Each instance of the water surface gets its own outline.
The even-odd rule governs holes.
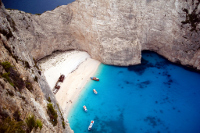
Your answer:
[[[142,56],[143,57],[141,65],[126,67],[121,67],[105,65],[101,64],[96,76],[100,78],[100,82],[91,81],[89,82],[71,111],[68,117],[70,126],[74,131],[76,133],[90,132],[87,129],[91,120],[95,121],[93,128],[91,132],[96,133],[199,133],[200,131],[199,125],[200,115],[200,88],[199,84],[200,78],[200,74],[187,70],[182,67],[175,65],[158,55],[152,52],[144,52]],[[86,105],[88,109],[87,113],[83,111],[83,105]],[[95,88],[99,94],[96,95],[91,91]]]

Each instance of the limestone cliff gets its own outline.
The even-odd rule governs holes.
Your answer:
[[[78,0],[68,5],[64,5],[57,8],[52,11],[48,11],[40,15],[35,15],[16,10],[6,10],[0,0],[0,79],[0,103],[0,121],[1,123],[6,121],[12,123],[20,122],[21,126],[20,130],[24,130],[31,131],[25,123],[29,113],[34,115],[36,119],[42,120],[43,125],[42,132],[71,132],[68,125],[65,130],[62,126],[62,121],[65,121],[60,112],[55,98],[46,82],[44,77],[37,66],[37,60],[49,55],[53,52],[58,50],[62,51],[75,49],[86,51],[94,58],[106,64],[120,65],[123,66],[132,65],[140,63],[142,50],[151,50],[156,52],[173,62],[180,63],[194,68],[200,71],[200,0],[145,0],[141,1],[135,0]],[[58,114],[58,124],[54,127],[51,122],[53,115],[49,115],[47,104],[50,104],[50,100]]]
[[[170,0],[166,1],[160,0],[147,0],[143,1],[129,0],[76,0],[76,1],[68,5],[61,6],[52,11],[48,11],[40,15],[32,15],[20,11],[14,10],[8,12],[15,22],[17,30],[16,34],[26,45],[26,50],[36,59],[40,59],[48,55],[57,50],[64,50],[77,49],[86,51],[94,58],[106,64],[123,65],[131,65],[140,63],[142,50],[151,50],[157,52],[171,61],[194,67],[200,71],[200,39],[199,35],[200,29],[199,21],[200,4],[199,0]]]
[[[0,0],[0,65],[0,116],[0,132],[3,133],[19,132],[21,133],[26,132],[59,133],[63,132],[68,133],[72,132],[69,126],[66,122],[67,120],[59,107],[56,100],[49,87],[42,73],[38,67],[36,62],[26,49],[26,45],[25,41],[20,38],[17,34],[18,30],[15,23],[10,15],[5,10],[3,5]]]

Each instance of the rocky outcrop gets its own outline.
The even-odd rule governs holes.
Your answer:
[[[191,66],[199,70],[200,68],[200,57],[199,22],[199,12],[200,8],[199,4],[199,0],[171,0],[167,1],[159,0],[134,1],[130,0],[96,0],[92,1],[88,0],[76,0],[76,1],[68,5],[61,6],[52,11],[48,11],[40,15],[32,15],[16,10],[8,11],[16,24],[17,31],[16,33],[19,38],[25,42],[27,51],[36,59],[40,59],[48,55],[57,50],[67,50],[76,49],[86,51],[94,58],[106,64],[121,65],[127,66],[140,63],[142,50],[151,50],[156,52],[173,62],[182,63],[180,64]]]
[[[37,132],[48,133],[54,132],[58,133],[67,132],[71,132],[69,125],[66,125],[64,130],[62,122],[66,123],[67,119],[63,117],[62,113],[54,96],[50,90],[48,85],[44,79],[44,77],[39,74],[37,68],[30,66],[28,62],[16,56],[11,50],[11,49],[7,43],[5,38],[1,34],[0,39],[0,50],[1,48],[0,55],[0,96],[1,94],[0,101],[1,105],[0,106],[0,132],[4,133],[5,132],[12,132],[16,131],[25,132],[31,132],[31,128],[29,126],[26,121],[31,115],[33,116],[42,123],[42,128],[34,128],[34,124],[32,125],[33,127],[32,131]],[[51,116],[48,112],[47,104],[52,104],[56,111],[58,116],[56,126],[52,125]],[[51,103],[50,101],[51,98]]]
[[[16,10],[6,10],[0,0],[0,63],[8,62],[15,67],[9,71],[0,64],[0,93],[2,97],[0,99],[1,104],[0,109],[0,123],[8,117],[17,121],[25,121],[27,114],[32,113],[37,119],[41,119],[44,125],[41,132],[71,132],[70,128],[63,129],[61,124],[64,119],[61,114],[55,98],[46,82],[44,77],[37,66],[37,60],[41,59],[55,51],[78,50],[86,51],[90,54],[92,58],[96,59],[103,63],[108,64],[124,66],[139,64],[141,59],[141,51],[146,50],[154,51],[167,58],[168,60],[200,70],[200,15],[200,0],[170,0],[166,1],[160,0],[147,0],[143,1],[131,0],[78,0],[68,5],[61,6],[52,11],[48,11],[40,15],[35,15]],[[53,118],[48,116],[46,104],[49,97],[59,115],[57,126],[53,126],[49,121]],[[14,118],[16,111],[21,113],[18,120]],[[30,91],[30,83],[33,85]]]
[[[0,65],[0,104],[0,132],[4,133],[5,132],[31,132],[53,133],[53,132],[60,133],[64,132],[67,133],[71,133],[72,131],[68,125],[67,120],[59,107],[58,103],[45,80],[45,78],[38,67],[36,62],[26,49],[26,45],[25,41],[18,36],[19,29],[11,16],[5,10],[3,5],[0,0]],[[29,120],[34,117],[33,121]],[[55,110],[54,114],[51,113]]]

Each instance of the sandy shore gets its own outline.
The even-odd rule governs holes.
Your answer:
[[[59,52],[55,53],[49,57],[46,57],[46,58],[39,61],[39,64],[42,70],[43,74],[44,74],[49,85],[51,89],[53,89],[57,81],[61,74],[63,74],[66,76],[78,68],[78,66],[88,58],[90,58],[90,56],[89,54],[85,52],[75,51],[70,51],[66,52]]]
[[[64,82],[59,86],[61,86],[59,90],[55,95],[57,100],[61,107],[65,112],[65,114],[66,118],[73,104],[77,101],[78,97],[86,84],[90,79],[91,76],[94,76],[100,64],[100,62],[96,60],[90,58],[90,57],[86,52],[72,51],[71,52],[59,53],[55,54],[52,56],[40,61],[39,63],[42,69],[48,83],[51,89],[53,89],[60,75],[60,74],[64,74],[65,78]]]
[[[66,115],[67,116],[71,108],[73,103],[75,103],[80,93],[86,84],[90,79],[91,76],[95,76],[94,75],[100,63],[99,61],[94,60],[90,58],[89,58],[78,67],[73,73],[69,74],[61,86],[61,88],[56,95],[56,98],[61,106],[64,110]]]

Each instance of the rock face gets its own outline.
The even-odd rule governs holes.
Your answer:
[[[40,59],[48,55],[57,50],[67,50],[76,49],[86,51],[94,58],[106,64],[121,65],[126,66],[140,63],[142,50],[151,50],[156,52],[170,60],[170,61],[180,63],[184,65],[192,66],[200,71],[200,41],[199,32],[200,34],[199,15],[200,9],[199,0],[170,0],[166,1],[160,0],[147,0],[143,1],[129,0],[77,0],[70,4],[59,7],[52,11],[48,11],[40,15],[33,15],[14,10],[8,12],[16,24],[17,31],[16,33],[19,38],[25,42],[27,51],[36,59]]]
[[[17,29],[16,24],[10,15],[5,10],[3,5],[0,0],[0,96],[0,133],[9,132],[31,132],[54,133],[69,133],[73,132],[70,128],[68,124],[65,125],[67,119],[62,116],[62,111],[59,106],[55,97],[51,91],[44,77],[38,67],[36,61],[34,61],[32,57],[26,49],[25,41],[18,37],[18,32],[21,31]],[[42,123],[42,128],[37,127],[33,122],[31,124],[27,124],[27,120],[30,116],[30,115],[35,117],[35,121],[38,120]],[[57,111],[57,118],[55,113],[53,116],[47,105],[52,104],[53,109]],[[52,123],[56,121],[57,119],[57,123],[53,125]],[[52,122],[52,118],[56,119]]]
[[[61,126],[61,114],[59,113],[58,125],[54,127],[49,121],[51,118],[47,115],[46,108],[47,98],[50,97],[54,105],[57,110],[56,100],[43,76],[37,68],[36,61],[50,54],[55,51],[78,50],[86,51],[90,54],[92,58],[96,59],[103,63],[108,64],[125,66],[139,64],[141,59],[141,51],[146,50],[154,51],[171,61],[192,67],[200,71],[200,0],[145,0],[141,1],[135,0],[78,0],[68,5],[61,6],[52,11],[48,11],[40,15],[34,15],[16,10],[6,10],[0,0],[0,63],[8,61],[13,65],[18,72],[19,80],[14,80],[17,76],[10,75],[15,84],[10,83],[9,78],[5,76],[9,74],[7,69],[0,65],[0,93],[2,97],[0,99],[1,104],[0,109],[0,122],[8,116],[13,117],[16,111],[21,111],[20,120],[25,120],[27,114],[31,112],[38,118],[41,119],[44,125],[42,132],[71,132],[68,125],[65,131]],[[34,86],[32,92],[29,91],[29,86],[25,86],[27,79]],[[20,86],[22,82],[23,89],[19,91]]]
[[[12,53],[11,49],[5,37],[1,35],[0,38],[0,50],[1,48],[0,55],[0,96],[1,94],[0,101],[0,133],[9,132],[14,132],[18,131],[22,133],[29,132],[34,131],[32,132],[53,133],[51,132],[61,133],[63,132],[68,133],[72,132],[70,129],[69,125],[67,125],[63,128],[62,122],[66,123],[66,119],[64,119],[56,100],[54,96],[50,90],[48,84],[44,81],[44,77],[40,75],[35,67],[31,67],[27,61],[23,60]],[[29,128],[28,123],[26,127],[26,119],[28,119],[30,115],[35,116],[35,120],[40,120],[42,123],[42,129],[36,128],[32,128],[34,129]],[[51,123],[51,117],[48,112],[47,104],[51,103],[57,111],[58,118],[57,119],[57,123],[54,127]],[[50,103],[45,96],[45,94],[48,99],[52,99]]]

